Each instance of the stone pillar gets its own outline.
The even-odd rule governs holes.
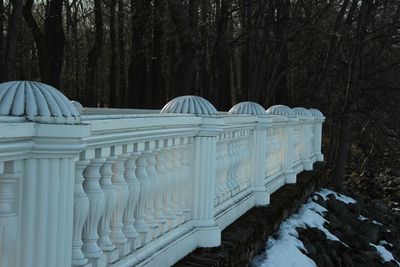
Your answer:
[[[294,169],[293,169],[294,147],[294,124],[297,123],[298,119],[292,118],[290,118],[286,123],[283,130],[284,133],[283,138],[283,172],[285,176],[285,182],[289,184],[296,183],[296,173]]]
[[[267,163],[266,154],[266,130],[269,123],[266,119],[262,118],[258,118],[257,124],[253,132],[252,154],[251,165],[251,176],[252,178],[251,183],[252,191],[254,192],[256,201],[255,205],[266,205],[270,203],[270,196],[269,192],[265,189],[266,161]]]
[[[203,118],[203,122],[199,134],[194,137],[193,182],[193,200],[192,213],[193,223],[198,233],[198,246],[203,247],[215,247],[220,245],[221,239],[221,230],[216,224],[214,217],[214,202],[216,179],[216,150],[217,136],[222,130],[222,125],[223,121],[217,118]]]
[[[315,121],[315,140],[315,146],[314,146],[316,158],[317,161],[324,161],[324,156],[321,151],[322,143],[322,125],[324,121],[324,118],[316,118]]]
[[[305,119],[301,121],[302,125],[302,136],[301,140],[302,144],[301,143],[302,148],[302,152],[301,157],[303,165],[304,170],[309,171],[313,169],[313,163],[310,157],[310,137],[309,139],[310,131],[310,127],[312,124],[313,119],[311,118],[305,118]]]
[[[18,180],[18,195],[20,211],[18,238],[16,253],[17,253],[15,266],[23,267],[34,266],[53,266],[68,267],[72,265],[73,228],[78,219],[74,214],[74,191],[74,187],[80,187],[81,177],[75,180],[75,161],[84,146],[79,140],[89,135],[89,129],[87,125],[71,125],[28,123],[25,125],[35,125],[34,136],[29,137],[32,142],[28,152],[29,158],[21,160],[21,174]],[[79,224],[85,221],[85,203],[83,207]],[[78,194],[85,195],[79,189]],[[83,264],[86,262],[83,257]]]

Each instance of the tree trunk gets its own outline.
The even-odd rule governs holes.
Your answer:
[[[38,49],[39,61],[39,68],[41,79],[41,81],[54,87],[60,90],[60,79],[64,54],[64,46],[65,40],[62,17],[63,4],[63,0],[52,0],[48,2],[46,16],[45,18],[44,31],[42,32],[32,14],[33,0],[27,0],[23,8],[23,15],[31,31]]]
[[[2,78],[3,81],[12,80],[16,78],[16,65],[17,59],[16,55],[17,51],[17,37],[19,21],[20,20],[23,6],[23,0],[9,0],[12,6],[12,10],[8,25],[7,34],[5,44],[4,62],[8,62],[4,66]],[[3,2],[1,5],[3,6]],[[0,14],[3,15],[3,13]]]
[[[118,36],[119,58],[119,79],[118,83],[119,98],[118,107],[123,107],[125,106],[126,96],[126,81],[125,58],[125,42],[124,31],[125,15],[123,7],[123,0],[118,0]]]
[[[98,91],[95,87],[95,80],[98,62],[100,56],[102,52],[103,40],[103,21],[101,4],[101,0],[94,0],[95,22],[96,34],[94,43],[88,54],[87,64],[86,71],[86,93],[85,106],[96,107],[98,106]]]
[[[148,18],[148,13],[150,8],[148,0],[138,0],[136,1],[132,0],[131,3],[132,11],[131,9],[132,23],[132,37],[131,58],[128,71],[129,74],[128,79],[128,91],[127,95],[128,107],[145,108],[147,103],[150,100],[145,96],[148,92],[147,63],[145,48],[144,44],[146,39],[145,32],[146,22]]]
[[[4,10],[4,1],[2,0],[0,0],[0,30],[1,28],[0,35],[0,82],[3,82],[4,78],[3,76],[4,66],[3,62],[4,60],[4,15],[5,17]]]
[[[345,114],[341,121],[341,127],[338,148],[337,153],[335,159],[334,172],[332,180],[332,183],[335,188],[340,191],[342,188],[346,167],[348,157],[351,146],[352,139],[351,138],[351,132],[352,120],[349,114]]]
[[[163,27],[162,12],[166,12],[163,9],[164,5],[162,0],[154,0],[154,13],[153,44],[153,51],[151,71],[152,95],[153,99],[151,108],[161,108],[164,103],[165,105],[165,85],[163,82],[162,71],[163,37]]]
[[[117,47],[116,40],[115,21],[115,17],[117,0],[111,0],[110,5],[110,15],[109,24],[110,46],[110,57],[109,80],[109,107],[117,107],[118,105],[117,100],[119,96],[118,95],[116,81],[116,69]]]
[[[197,59],[197,51],[199,47],[198,38],[198,14],[199,0],[188,2],[189,7],[186,7],[184,2],[176,1],[169,1],[169,9],[171,13],[171,18],[178,34],[178,38],[180,47],[180,52],[179,57],[174,67],[173,76],[174,83],[172,95],[175,97],[181,95],[196,94],[192,87]]]

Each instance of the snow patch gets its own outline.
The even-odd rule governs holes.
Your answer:
[[[341,242],[338,238],[331,233],[324,227],[324,223],[330,223],[322,217],[327,211],[324,207],[312,201],[311,197],[307,203],[302,206],[299,211],[283,222],[280,227],[277,234],[278,238],[270,237],[267,243],[267,248],[265,253],[254,260],[253,266],[264,267],[273,267],[277,266],[282,267],[292,267],[297,266],[308,267],[312,267],[316,266],[315,262],[310,258],[301,252],[303,251],[308,252],[307,251],[303,243],[298,239],[298,233],[296,228],[314,227],[319,229],[324,232],[328,239]]]
[[[352,198],[341,194],[325,188],[316,193],[316,194],[320,195],[325,201],[328,199],[328,195],[332,194],[336,199],[346,204],[353,204],[357,202],[357,201]]]
[[[396,262],[399,267],[400,265],[400,263],[394,259],[394,258],[391,252],[387,250],[384,246],[380,245],[376,245],[372,243],[370,243],[370,245],[375,247],[380,255],[384,262],[388,262],[392,261]]]
[[[393,244],[390,243],[385,240],[383,240],[379,241],[379,244],[382,245],[390,245],[388,246],[393,247]]]
[[[359,215],[358,219],[362,221],[368,220],[369,219],[361,215]]]

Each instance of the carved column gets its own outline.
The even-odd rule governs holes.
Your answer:
[[[183,221],[186,221],[190,219],[190,205],[191,200],[190,195],[190,190],[192,182],[192,175],[190,172],[190,162],[191,156],[189,150],[190,150],[189,139],[187,138],[182,138],[181,145],[179,150],[180,154],[180,167],[181,171],[180,180],[180,191],[179,198],[180,208],[183,213]],[[215,180],[216,184],[217,184],[217,179]]]
[[[296,183],[296,173],[294,169],[293,170],[294,148],[294,129],[296,122],[297,124],[298,119],[291,118],[284,127],[283,132],[284,133],[282,142],[283,144],[283,170],[285,177],[285,182],[290,184],[292,183]]]
[[[88,213],[89,209],[89,201],[87,195],[84,190],[82,184],[84,180],[83,172],[86,167],[90,163],[88,151],[82,152],[79,160],[75,164],[75,173],[74,196],[74,205],[73,228],[72,257],[72,265],[79,266],[85,265],[89,262],[83,254],[81,249],[83,244],[82,239],[82,233],[83,227],[87,218]]]
[[[85,169],[83,174],[85,179],[83,185],[85,191],[89,199],[89,214],[83,229],[83,252],[88,259],[96,264],[101,265],[106,260],[105,257],[97,243],[99,237],[97,232],[101,216],[103,215],[105,203],[105,196],[99,182],[100,178],[101,178],[100,169],[106,158],[109,154],[109,148],[99,148],[95,150],[95,158],[91,160],[89,165]]]
[[[198,245],[201,247],[212,247],[219,246],[221,241],[221,230],[216,224],[214,217],[214,202],[216,178],[216,151],[217,137],[222,131],[223,120],[216,118],[203,118],[203,122],[199,134],[194,138],[193,169],[193,176],[192,197],[193,201],[192,206],[192,221],[198,233]]]
[[[177,224],[176,217],[173,208],[173,192],[175,189],[173,185],[173,178],[174,174],[172,158],[172,153],[170,148],[172,144],[172,139],[167,139],[164,143],[164,149],[162,152],[165,163],[166,179],[166,188],[164,196],[164,213],[166,217],[169,229],[173,229]]]
[[[155,218],[159,226],[161,235],[162,234],[168,231],[168,228],[166,216],[164,214],[164,198],[168,185],[167,176],[167,172],[165,168],[165,161],[164,154],[163,150],[164,148],[161,141],[158,142],[158,147],[156,150],[156,170],[158,174],[159,181],[157,187],[157,192],[155,204],[156,211]]]
[[[126,236],[131,244],[131,250],[133,251],[141,246],[141,240],[140,235],[137,231],[134,225],[135,222],[134,215],[140,192],[140,183],[136,176],[136,161],[141,153],[139,152],[133,152],[128,159],[125,164],[125,180],[128,186],[129,192],[127,207],[124,214],[124,225],[123,230]]]
[[[141,236],[142,240],[142,245],[148,244],[151,240],[151,235],[150,230],[148,226],[145,221],[145,205],[148,199],[150,186],[151,186],[151,182],[148,177],[146,168],[147,164],[147,156],[142,153],[138,158],[136,162],[136,175],[139,181],[140,185],[140,190],[138,202],[136,206],[135,213],[135,222],[134,226]]]
[[[160,230],[157,222],[154,217],[155,215],[155,209],[154,209],[157,190],[157,179],[158,181],[157,174],[155,168],[156,161],[155,158],[155,152],[153,152],[154,147],[149,147],[144,153],[147,157],[147,172],[149,180],[150,180],[149,195],[148,199],[146,203],[145,218],[146,222],[150,229],[153,240],[160,235]]]
[[[272,147],[267,147],[267,132],[269,121],[259,118],[256,127],[253,132],[252,141],[253,139],[252,147],[251,164],[251,185],[252,189],[255,193],[256,199],[256,205],[266,205],[270,203],[270,195],[265,186],[266,171],[268,167],[266,163],[268,164],[266,150],[272,150]],[[280,155],[274,155],[277,157]]]
[[[324,156],[321,151],[322,143],[322,125],[324,121],[324,118],[319,118],[315,119],[315,139],[314,137],[315,143],[315,150],[316,160],[318,161],[322,161],[324,160]]]
[[[113,212],[116,207],[116,200],[117,196],[116,191],[111,179],[113,174],[112,167],[113,164],[118,158],[114,147],[111,147],[111,153],[102,166],[100,170],[101,176],[100,185],[103,190],[105,194],[105,206],[103,215],[101,218],[99,226],[99,239],[98,243],[100,247],[103,251],[107,257],[107,262],[112,263],[118,260],[119,256],[118,250],[112,242],[110,238],[111,231],[110,229],[111,217]]]
[[[131,246],[126,237],[123,231],[123,217],[127,204],[129,193],[129,189],[124,176],[125,170],[124,165],[129,156],[126,144],[122,148],[122,154],[118,154],[118,159],[114,163],[112,167],[113,172],[112,181],[116,189],[117,197],[116,207],[112,215],[111,224],[111,239],[118,249],[121,257],[126,255],[130,253]]]
[[[174,162],[173,160],[175,173],[174,178],[174,182],[173,182],[175,190],[174,199],[175,209],[175,213],[178,218],[178,224],[182,224],[184,221],[184,215],[182,207],[181,199],[182,189],[182,182],[183,170],[181,164],[181,154],[180,152],[182,148],[182,146],[180,143],[179,139],[176,139],[176,145],[173,151],[174,151]]]
[[[310,137],[310,123],[313,120],[308,118],[302,121],[302,152],[301,156],[304,170],[308,170],[308,171],[313,169],[313,165],[310,156],[310,143],[309,145],[310,140],[309,135]]]

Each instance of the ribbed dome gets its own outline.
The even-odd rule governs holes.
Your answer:
[[[265,110],[262,106],[257,103],[249,101],[245,101],[247,102],[242,102],[237,104],[230,109],[229,112],[231,114],[247,114],[257,116],[263,116],[267,115],[266,111]]]
[[[318,118],[324,118],[324,116],[321,111],[320,111],[317,109],[309,109],[308,111],[310,112],[313,117]]]
[[[80,114],[71,102],[60,92],[56,89],[48,85],[42,83],[29,81],[13,81],[0,84],[0,115],[5,116],[25,116],[28,120],[46,123],[75,124],[80,122]]]
[[[178,97],[172,100],[165,105],[161,111],[161,113],[182,113],[186,114],[207,115],[215,115],[217,112],[216,108],[208,101],[202,97],[196,96],[188,95],[184,96]]]
[[[306,109],[302,107],[295,107],[297,108],[292,108],[292,112],[293,111],[295,115],[308,118],[312,117],[312,114]]]
[[[274,105],[267,109],[266,111],[268,115],[280,115],[288,117],[294,117],[294,112],[288,106],[284,105]]]

